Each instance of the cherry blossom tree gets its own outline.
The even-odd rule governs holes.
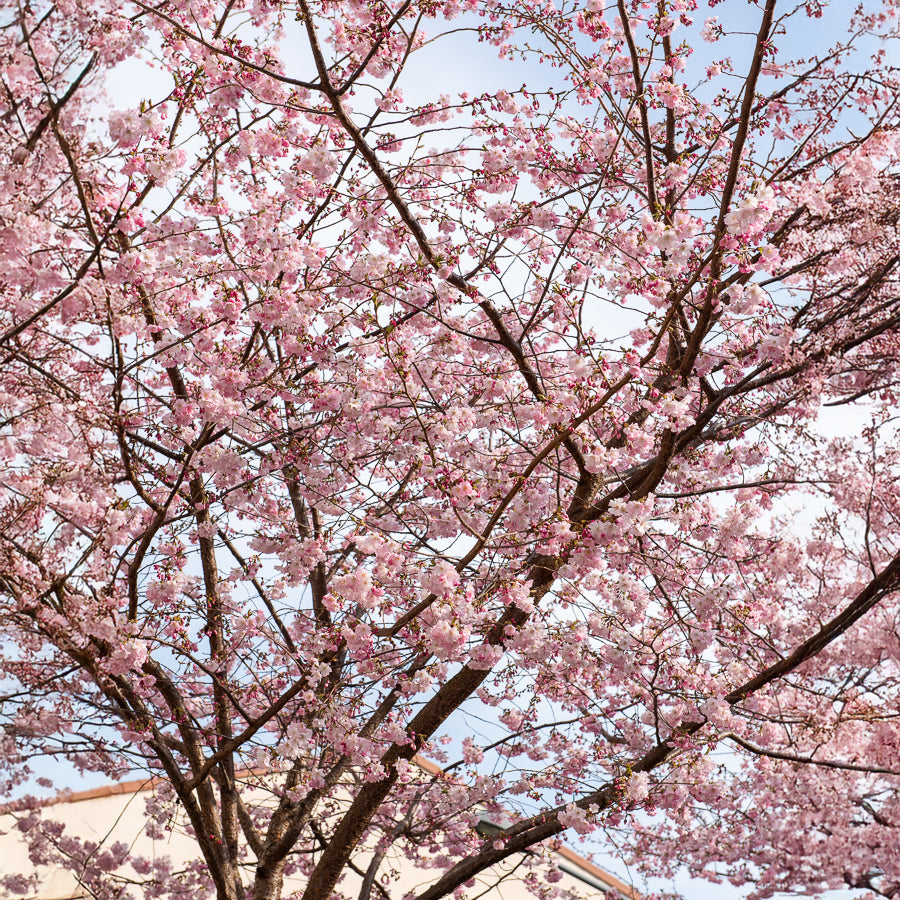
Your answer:
[[[60,0],[2,5],[1,382],[0,604],[4,794],[16,797],[46,771],[45,757],[113,779],[138,769],[160,779],[151,825],[182,815],[197,841],[197,865],[175,878],[161,861],[138,861],[142,896],[282,897],[286,875],[302,877],[305,900],[354,894],[391,898],[390,853],[404,854],[435,874],[415,900],[440,900],[503,860],[544,849],[566,831],[610,841],[655,875],[678,867],[756,884],[757,895],[844,885],[897,896],[899,580],[896,399],[898,371],[898,77],[890,62],[898,12],[891,1],[859,7],[787,0],[294,0]],[[74,835],[63,853],[93,895],[122,897],[124,851],[104,852]],[[20,821],[36,862],[64,855],[34,809]],[[815,55],[803,47],[825,22],[835,40]],[[484,809],[501,823],[488,838],[476,826]],[[558,889],[534,870],[529,882],[545,898]],[[480,60],[484,87],[460,89]],[[429,776],[413,764],[421,754],[444,769]],[[27,878],[11,873],[5,887],[28,891]]]

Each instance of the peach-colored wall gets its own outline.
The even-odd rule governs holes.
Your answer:
[[[176,869],[196,856],[196,844],[182,829],[174,830],[166,841],[151,841],[144,832],[146,818],[144,802],[152,783],[146,781],[135,781],[70,795],[42,808],[43,818],[63,822],[67,832],[80,838],[108,845],[118,841],[126,842],[137,856],[169,855]],[[0,870],[9,873],[32,871],[24,842],[16,826],[16,819],[23,814],[12,810],[0,815]],[[72,872],[59,868],[39,869],[40,889],[29,900],[66,900],[84,897]],[[639,900],[629,887],[579,856],[566,846],[557,850],[559,863],[567,868],[578,870],[589,879]],[[399,900],[408,892],[426,886],[435,876],[434,870],[417,870],[407,861],[398,861],[398,878],[390,893]],[[484,895],[484,900],[533,900],[521,882],[510,876]],[[587,900],[600,900],[601,891],[565,873],[558,886],[575,890]],[[481,878],[479,883],[466,892],[474,898],[495,882],[502,872],[492,870]],[[285,886],[285,895],[302,886],[298,883]],[[354,885],[343,884],[344,892],[354,895]],[[507,870],[516,863],[512,860]]]

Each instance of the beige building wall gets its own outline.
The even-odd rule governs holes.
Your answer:
[[[168,855],[176,872],[197,857],[196,843],[179,827],[170,832],[166,840],[151,840],[145,832],[147,821],[144,801],[152,787],[149,781],[133,781],[65,796],[41,808],[42,818],[63,823],[68,834],[109,847],[118,841],[127,844],[131,855],[152,858]],[[17,811],[13,808],[0,815],[0,873],[38,874],[38,889],[23,896],[29,900],[72,900],[91,896],[78,883],[73,872],[60,866],[34,867],[30,862],[26,844],[17,823],[29,814],[27,810]],[[641,900],[631,888],[562,845],[556,852],[555,862],[563,874],[556,886],[576,892],[587,900],[602,900],[606,893],[621,894],[630,900]],[[535,900],[516,873],[509,875],[518,860],[512,859],[503,870],[490,870],[465,894],[485,900]],[[407,892],[421,890],[437,877],[435,870],[416,869],[410,861],[397,858],[398,879],[390,890],[392,900],[401,900]],[[341,891],[353,897],[359,885],[359,876],[352,876],[357,883],[342,882]],[[303,886],[298,879],[286,879],[284,897]],[[120,873],[140,879],[138,875],[126,865]],[[140,889],[133,889],[136,896],[140,897]]]

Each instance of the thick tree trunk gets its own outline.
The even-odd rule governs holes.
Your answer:
[[[252,890],[252,900],[280,900],[282,894],[284,874],[284,861],[282,860],[269,866],[258,865]]]

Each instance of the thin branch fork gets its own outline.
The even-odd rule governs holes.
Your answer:
[[[734,707],[764,687],[794,671],[843,634],[885,597],[900,588],[900,553],[842,610],[791,653],[724,697],[726,703]],[[483,870],[546,839],[556,836],[565,829],[559,820],[559,814],[566,808],[562,806],[538,814],[522,821],[493,837],[477,852],[459,861],[432,886],[417,896],[414,900],[440,900]],[[667,739],[627,766],[628,772],[652,772],[677,752],[678,744],[700,731],[706,724],[705,720],[683,722]],[[602,812],[620,799],[620,786],[615,780],[578,799],[574,804],[579,809],[590,812]]]

